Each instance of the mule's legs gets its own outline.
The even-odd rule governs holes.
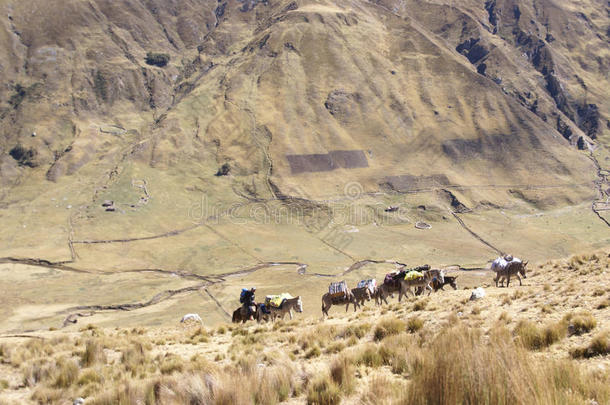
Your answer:
[[[522,285],[522,280],[519,274],[517,272],[516,277],[518,278],[520,285],[521,287]]]
[[[291,321],[293,318],[292,310],[290,309],[289,308],[289,313],[288,311],[290,318]]]
[[[324,316],[324,313],[327,317],[329,315],[328,312],[329,308],[333,305],[331,304],[330,303],[327,307],[326,304],[323,300],[322,302],[322,311]]]

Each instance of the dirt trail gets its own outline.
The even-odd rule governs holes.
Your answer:
[[[502,251],[494,246],[489,242],[484,239],[467,226],[464,222],[458,215],[458,214],[452,211],[451,212],[451,213],[456,219],[462,228],[466,230],[469,233],[476,239],[499,254],[501,256],[505,255]]]
[[[606,196],[606,194],[603,189],[604,185],[608,185],[608,180],[604,174],[601,173],[604,171],[591,150],[589,156],[595,166],[598,179],[594,182],[596,191],[598,195],[598,199],[594,200],[591,205],[591,209],[594,214],[603,222],[610,227],[610,223],[607,219],[602,216],[597,208],[597,203],[603,203],[604,196],[610,198],[610,196]]]

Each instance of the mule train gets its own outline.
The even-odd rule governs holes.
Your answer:
[[[345,281],[330,283],[329,291],[322,296],[322,310],[323,316],[328,316],[330,308],[334,305],[345,305],[346,313],[352,305],[355,312],[368,301],[375,300],[376,305],[388,304],[388,297],[392,297],[397,293],[399,302],[405,297],[423,294],[427,291],[428,295],[439,290],[444,290],[444,286],[448,285],[457,290],[457,275],[446,275],[445,270],[433,269],[428,264],[410,269],[404,266],[399,270],[386,274],[383,282],[379,286],[374,278],[360,281],[356,288],[349,289]],[[254,303],[254,288],[242,290],[241,306],[233,312],[233,322],[245,322],[249,320],[254,320],[258,322],[273,321],[284,318],[287,313],[293,319],[293,310],[297,312],[304,312],[301,296],[293,297],[288,293],[267,296],[264,303]],[[496,273],[494,279],[496,286],[504,287],[504,279],[508,288],[512,276],[516,276],[522,286],[522,277],[526,278],[526,267],[528,263],[509,255],[496,258],[492,263],[491,270]]]

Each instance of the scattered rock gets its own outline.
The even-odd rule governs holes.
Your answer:
[[[470,299],[472,301],[477,300],[482,298],[486,295],[485,291],[482,287],[478,287],[472,291]]]
[[[424,222],[418,221],[417,223],[416,221],[415,227],[418,229],[431,229],[432,226],[429,224]]]
[[[82,405],[86,402],[85,401],[82,397],[79,397],[75,399],[74,398],[73,405]]]
[[[180,322],[182,323],[191,322],[191,321],[200,322],[201,324],[202,320],[201,317],[196,313],[188,313],[183,316]]]
[[[102,207],[110,207],[114,205],[114,202],[111,200],[104,200],[103,204],[102,202]]]
[[[325,108],[337,119],[341,121],[348,121],[355,113],[361,100],[361,95],[358,93],[350,93],[343,90],[334,90],[328,94],[327,99],[324,104]]]
[[[390,206],[388,207],[383,211],[388,212],[395,212],[399,210],[399,207],[397,206]]]
[[[229,174],[230,172],[230,167],[229,163],[224,163],[218,170],[216,174],[214,175],[219,176],[225,176]]]

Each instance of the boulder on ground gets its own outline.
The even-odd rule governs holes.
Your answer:
[[[470,299],[471,301],[480,299],[484,297],[485,297],[485,290],[481,287],[475,288],[472,292]]]

